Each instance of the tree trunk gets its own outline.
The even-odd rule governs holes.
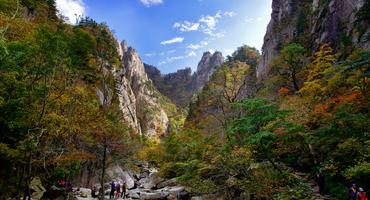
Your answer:
[[[25,165],[21,165],[24,167],[17,167],[17,172],[18,170],[17,174],[18,178],[17,189],[16,200],[20,200],[21,190],[22,186],[22,182],[24,178],[25,170]]]
[[[106,157],[107,145],[105,140],[103,153],[102,164],[102,171],[100,183],[101,184],[101,188],[99,192],[99,198],[100,200],[104,200],[104,182],[106,162]]]
[[[25,188],[23,200],[31,199],[31,193],[30,184],[31,180],[32,166],[32,154],[30,151],[29,160],[28,158],[28,163],[25,184],[26,182]]]

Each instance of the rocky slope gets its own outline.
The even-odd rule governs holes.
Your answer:
[[[262,77],[268,73],[268,66],[271,60],[278,54],[283,46],[291,42],[298,42],[302,44],[308,49],[312,49],[312,52],[316,51],[320,44],[329,43],[336,51],[344,52],[342,56],[346,56],[346,52],[351,52],[351,48],[355,47],[360,48],[370,49],[370,42],[369,38],[370,34],[368,14],[368,5],[364,6],[366,0],[305,0],[301,1],[289,0],[272,0],[272,9],[271,20],[268,26],[264,40],[264,44],[262,50],[262,56],[257,71],[257,75]]]
[[[157,89],[164,95],[173,101],[176,105],[180,107],[184,107],[188,105],[193,95],[200,90],[209,79],[217,67],[221,65],[224,61],[224,59],[221,52],[215,52],[213,55],[209,52],[205,52],[198,65],[197,70],[193,75],[190,68],[178,70],[177,72],[164,75],[155,67],[150,65],[145,65],[145,70],[149,77],[153,82]]]
[[[148,78],[144,69],[144,65],[135,49],[128,47],[124,41],[119,46],[118,50],[120,53],[122,61],[121,67],[117,68],[114,73],[117,81],[117,87],[120,104],[120,108],[123,114],[125,121],[133,131],[139,134],[153,138],[158,138],[167,133],[169,122],[168,115],[163,107],[163,103],[164,99],[154,87],[152,83]]]
[[[193,78],[191,73],[192,73],[190,68],[182,69],[170,74],[162,75],[160,71],[156,67],[149,65],[145,65],[145,69],[149,77],[153,82],[157,89],[164,95],[172,100],[176,105],[180,107],[184,107],[188,104],[190,99],[193,94],[192,87],[192,82]]]

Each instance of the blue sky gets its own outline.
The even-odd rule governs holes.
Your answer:
[[[99,22],[106,22],[113,31],[119,40],[127,40],[128,44],[136,49],[145,63],[151,64],[156,66],[164,73],[174,72],[178,69],[189,67],[195,70],[198,63],[204,51],[221,51],[225,56],[232,53],[237,47],[246,44],[261,49],[266,28],[270,19],[271,9],[271,0],[57,0],[57,6],[63,15],[69,16],[72,23],[74,22],[74,13],[82,14],[90,17]]]

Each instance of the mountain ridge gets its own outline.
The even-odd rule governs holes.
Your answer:
[[[191,68],[180,69],[175,72],[167,74],[162,74],[159,69],[152,65],[144,64],[146,72],[155,85],[162,94],[166,96],[170,99],[178,106],[182,108],[186,107],[189,103],[194,94],[200,91],[201,89],[210,78],[213,73],[217,68],[223,64],[224,60],[222,53],[216,51],[213,55],[209,52],[204,52],[204,53],[199,63],[198,62],[197,70],[192,74]]]

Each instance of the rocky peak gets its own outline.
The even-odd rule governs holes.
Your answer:
[[[224,61],[224,57],[223,57],[221,52],[214,52],[216,53],[212,54],[209,52],[205,52],[202,57],[201,60],[198,65],[197,70],[194,75],[193,86],[193,91],[195,92],[199,91],[210,78],[213,73],[218,66],[222,65]]]
[[[122,53],[122,63],[121,68],[118,68],[115,72],[117,83],[118,94],[120,103],[120,108],[128,125],[132,128],[134,132],[153,138],[158,138],[167,133],[169,122],[168,117],[161,104],[159,92],[155,90],[145,71],[144,65],[135,49],[131,47],[127,47],[127,43],[125,41],[120,44],[119,50],[120,48]]]
[[[213,73],[217,67],[223,64],[224,60],[221,52],[215,52],[213,55],[209,52],[205,52],[202,57],[198,65],[197,70],[192,76],[191,68],[180,69],[173,73],[163,75],[156,67],[149,65],[145,65],[145,70],[149,77],[153,82],[157,89],[164,95],[173,101],[176,105],[180,107],[184,107],[189,104],[194,93],[198,92],[210,78]]]

